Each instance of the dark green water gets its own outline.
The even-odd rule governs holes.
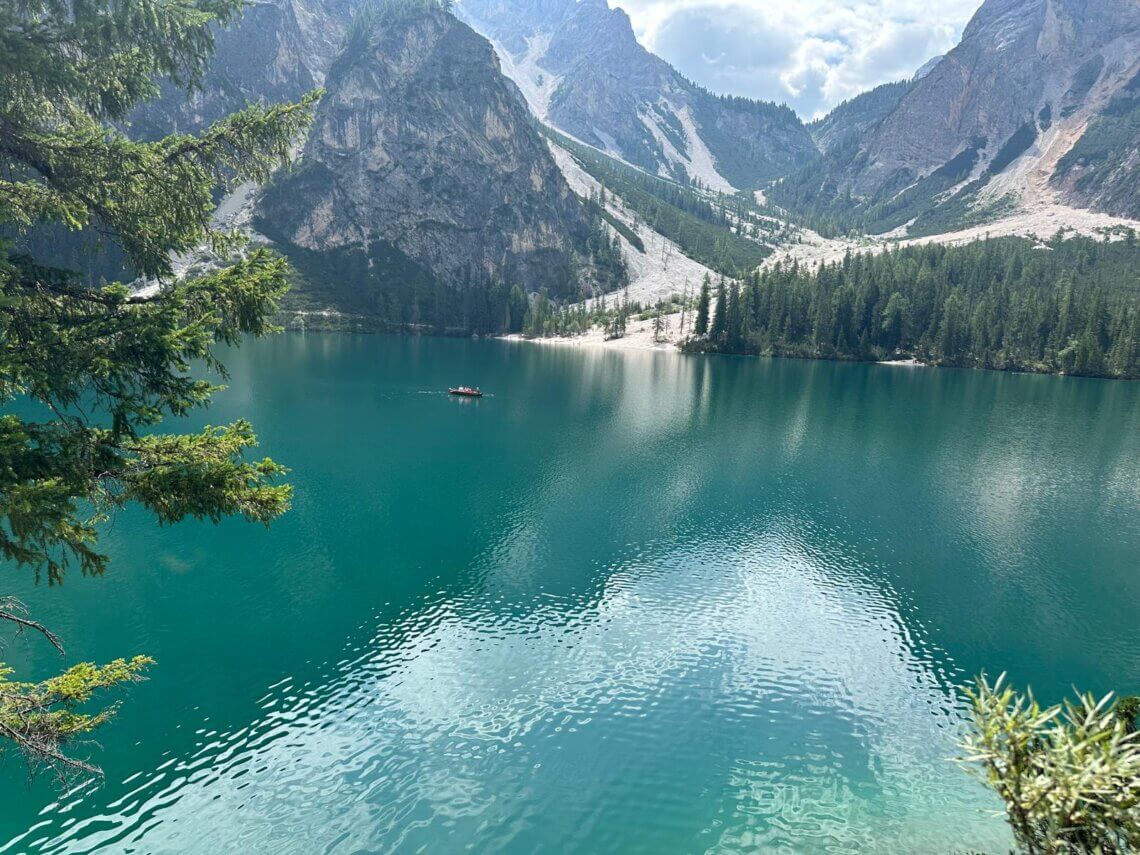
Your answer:
[[[295,510],[270,532],[236,522],[157,529],[138,513],[120,515],[105,537],[115,561],[104,579],[69,578],[61,589],[34,588],[27,573],[8,570],[9,586],[64,637],[73,656],[99,660],[146,651],[158,660],[150,681],[131,690],[117,720],[100,735],[106,785],[56,801],[46,781],[29,786],[10,759],[0,788],[0,836],[9,851],[262,852],[604,852],[1001,850],[1007,838],[984,791],[949,759],[961,714],[956,687],[978,670],[1003,671],[1052,699],[1070,687],[1140,689],[1140,384],[826,363],[598,352],[497,342],[293,334],[231,354],[232,384],[207,415],[215,423],[249,414],[269,452],[294,468]],[[45,674],[61,664],[44,645],[23,638],[4,651],[25,673]],[[478,383],[495,397],[468,403],[438,393],[454,382]]]

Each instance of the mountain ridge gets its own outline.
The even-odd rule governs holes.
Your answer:
[[[550,0],[528,4],[515,0],[463,0],[455,5],[457,14],[490,39],[500,54],[505,72],[519,84],[536,114],[566,134],[657,175],[698,182],[714,190],[750,189],[802,165],[815,154],[815,146],[799,118],[786,106],[714,94],[688,80],[668,63],[638,44],[627,13],[600,0]]]
[[[890,111],[846,144],[828,149],[822,159],[771,190],[770,197],[787,208],[843,217],[844,211],[856,211],[869,226],[885,231],[912,223],[939,228],[1013,206],[1066,203],[1120,216],[1140,216],[1137,152],[1140,147],[1140,113],[1133,84],[1140,69],[1140,5],[1130,0],[987,0],[966,27],[962,40],[904,94]],[[934,217],[930,212],[937,208],[957,213]]]

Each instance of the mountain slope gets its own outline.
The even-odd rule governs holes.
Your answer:
[[[1140,190],[1136,170],[1137,135],[1132,115],[1135,94],[1129,94],[1140,65],[1140,5],[1133,0],[987,0],[966,28],[961,42],[903,96],[896,107],[852,144],[831,149],[822,161],[771,191],[770,198],[788,207],[838,214],[853,206],[865,213],[875,210],[875,226],[890,229],[928,214],[932,208],[954,209],[959,219],[1008,206],[1058,202],[1091,206],[1109,213],[1135,213],[1135,199]]]
[[[831,110],[826,116],[809,123],[808,128],[819,149],[824,153],[836,151],[856,140],[893,110],[912,85],[910,81],[897,81],[884,84],[844,101]]]
[[[460,0],[456,13],[495,43],[506,73],[517,82],[537,116],[572,136],[653,173],[683,180],[694,179],[715,190],[752,188],[795,169],[815,156],[815,146],[803,125],[789,108],[745,99],[717,97],[688,81],[667,63],[644,49],[636,40],[628,16],[621,9],[610,9],[604,0]]]
[[[335,291],[326,293],[340,306],[404,323],[432,317],[432,321],[472,329],[471,317],[457,317],[469,309],[470,292],[484,297],[494,288],[518,286],[527,291],[549,289],[553,296],[577,296],[581,276],[612,288],[621,278],[620,260],[592,244],[599,232],[559,171],[516,90],[501,74],[491,45],[436,4],[427,0],[382,5],[373,20],[359,25],[329,73],[313,127],[298,166],[266,190],[254,221],[259,230],[279,243],[302,270],[310,288],[336,278]]]
[[[1140,220],[1140,70],[1125,86],[1121,88],[1092,116],[1080,137],[1058,162],[1057,168],[1050,179],[1050,186],[1058,190],[1063,197],[1076,204]]]

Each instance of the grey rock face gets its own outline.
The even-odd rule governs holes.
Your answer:
[[[248,5],[241,19],[217,33],[215,58],[198,91],[192,94],[164,85],[161,97],[139,107],[129,119],[133,135],[152,138],[174,131],[194,131],[250,103],[290,101],[319,86],[342,45],[356,0],[269,0]]]
[[[816,148],[799,118],[788,108],[739,98],[719,98],[693,84],[637,42],[627,15],[619,9],[610,9],[605,0],[459,0],[456,13],[497,43],[505,58],[505,70],[518,83],[536,113],[566,133],[653,172],[680,179],[695,178],[716,189],[749,188],[798,167],[816,155]]]
[[[918,68],[912,77],[912,81],[919,80],[927,76],[939,62],[944,58],[941,54],[933,57]]]
[[[871,133],[863,148],[868,156],[867,166],[851,177],[851,189],[856,196],[871,196],[885,188],[901,187],[947,162],[973,139],[983,139],[996,150],[1021,125],[1034,115],[1044,87],[1043,60],[1035,47],[1045,19],[1046,0],[988,0],[967,27],[961,42],[902,98],[897,108]]]
[[[612,150],[629,160],[654,172],[660,167],[680,178],[659,140],[641,117],[642,112],[658,120],[659,114],[672,112],[666,105],[683,93],[668,65],[636,44],[628,18],[622,10],[609,10],[603,2],[576,3],[551,36],[540,66],[561,78],[552,96],[546,117],[553,125],[598,148]],[[679,124],[667,130],[665,136],[680,153],[687,154],[689,145]]]
[[[568,290],[572,286],[575,252],[588,238],[591,229],[582,207],[565,182],[517,91],[502,75],[489,42],[436,6],[425,5],[407,9],[383,8],[372,34],[351,43],[329,72],[326,88],[300,164],[265,192],[256,221],[262,231],[292,249],[322,253],[354,251],[373,256],[379,248],[449,285],[505,278],[528,289]]]

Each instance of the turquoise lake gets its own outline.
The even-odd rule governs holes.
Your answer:
[[[1140,383],[882,366],[596,350],[493,341],[288,333],[227,354],[231,385],[192,426],[250,417],[268,454],[293,468],[294,509],[270,530],[234,521],[158,528],[141,512],[121,513],[103,535],[112,567],[102,579],[70,575],[61,587],[36,586],[29,571],[7,568],[7,587],[66,641],[70,661],[150,653],[157,661],[148,681],[125,692],[119,716],[98,735],[105,783],[61,798],[46,779],[29,783],[18,760],[6,758],[0,788],[0,851],[225,852],[899,852],[1004,851],[1008,835],[987,792],[951,760],[962,719],[961,687],[982,669],[1056,700],[1070,689],[1140,691]],[[65,664],[47,645],[25,635],[3,651],[21,675],[45,676]],[[479,384],[491,397],[465,402],[440,393],[456,383]]]

